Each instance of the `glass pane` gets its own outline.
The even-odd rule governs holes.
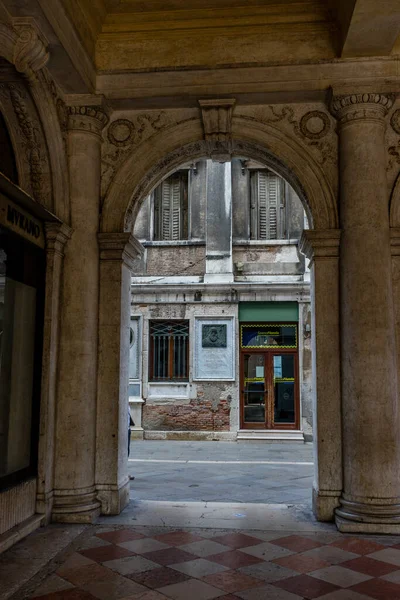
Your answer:
[[[297,348],[297,324],[292,324],[262,323],[264,324],[244,325],[241,326],[241,346],[244,348]]]
[[[293,424],[295,421],[295,370],[294,355],[291,354],[273,355],[274,399],[274,423],[288,423]]]
[[[243,390],[244,404],[244,423],[265,423],[265,408],[266,388],[265,373],[264,354],[245,354],[243,358],[244,360],[244,386]]]
[[[10,255],[4,250],[0,249],[0,478],[30,467],[31,455],[32,393],[33,385],[34,351],[36,311],[36,292],[35,288],[15,280],[9,276]]]

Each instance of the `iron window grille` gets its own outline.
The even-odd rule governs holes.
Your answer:
[[[189,347],[189,321],[152,321],[150,324],[150,380],[155,381],[180,381],[188,379]]]

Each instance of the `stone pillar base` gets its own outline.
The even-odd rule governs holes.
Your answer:
[[[53,508],[54,495],[53,491],[45,493],[38,493],[36,497],[36,512],[43,515],[43,524],[48,525],[51,521],[51,516]]]
[[[53,508],[51,520],[58,523],[94,523],[100,513],[101,508],[100,503],[97,499],[97,495],[95,490],[91,489],[90,491],[82,491],[78,494],[78,490],[69,493],[65,490],[55,491]]]
[[[358,533],[395,534],[400,534],[400,498],[391,498],[384,501],[376,498],[374,502],[366,503],[346,500],[342,498],[340,501],[340,507],[336,509],[335,514],[336,514],[335,521],[337,527],[341,532]]]
[[[110,484],[98,484],[97,487],[98,492],[97,497],[101,504],[101,514],[106,515],[118,515],[127,506],[129,502],[130,482],[128,477],[121,486],[117,488]]]
[[[333,490],[318,490],[313,487],[313,496],[312,501],[314,514],[317,520],[323,522],[332,522],[335,518],[335,509],[340,505],[339,498],[340,500],[341,491]]]

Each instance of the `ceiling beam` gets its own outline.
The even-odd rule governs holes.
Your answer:
[[[332,0],[331,4],[339,25],[341,41],[340,42],[339,53],[342,57],[381,56],[389,56],[400,32],[400,0]]]

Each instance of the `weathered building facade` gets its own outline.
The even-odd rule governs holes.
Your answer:
[[[257,396],[264,375],[283,371],[270,346],[279,346],[280,355],[296,350],[305,369],[305,343],[312,346],[312,422],[315,453],[314,510],[319,520],[334,520],[342,531],[398,532],[400,520],[399,436],[400,306],[399,244],[400,220],[400,106],[399,95],[400,17],[397,2],[299,0],[204,1],[154,0],[146,5],[138,0],[0,0],[1,207],[0,212],[1,351],[0,510],[1,550],[39,525],[49,522],[92,522],[100,514],[118,514],[130,500],[127,467],[127,396],[147,399],[142,418],[156,428],[167,421],[166,407],[150,401],[149,388],[165,385],[161,368],[174,369],[160,340],[174,348],[171,330],[156,329],[160,322],[179,320],[178,338],[188,339],[192,370],[176,421],[185,420],[184,407],[196,400],[201,430],[238,432],[242,427],[239,417],[240,398],[233,399],[240,377],[227,367],[238,367],[240,324],[275,326],[242,331],[248,362],[262,347],[264,364],[254,362],[247,393]],[[244,161],[283,179],[294,191],[306,212],[309,228],[302,232],[299,249],[310,261],[311,328],[304,313],[309,291],[295,245],[251,238],[269,229],[254,206],[244,231],[246,203],[236,203],[232,175]],[[210,161],[210,193],[179,221],[163,219],[173,209],[174,192],[168,205],[156,190],[178,171],[198,167],[192,181],[201,181],[204,160]],[[129,393],[129,351],[134,316],[141,316],[143,350],[142,375],[152,373],[139,392]],[[250,303],[305,303],[297,318],[261,321],[246,310]],[[142,243],[134,235],[142,208],[153,191],[158,213]],[[257,400],[251,410],[263,418],[263,429],[272,428],[274,404]],[[215,355],[220,375],[226,366],[225,382],[211,380],[208,369]],[[162,260],[158,256],[159,235],[188,236],[162,248]],[[187,293],[174,283],[173,278],[187,277]],[[201,218],[204,203],[214,212],[214,218]],[[297,330],[299,348],[287,347]],[[298,325],[285,332],[274,325]],[[165,286],[148,279],[167,278]],[[233,236],[225,236],[230,218]],[[171,188],[185,186],[180,178]]]
[[[224,163],[202,160],[185,166],[163,181],[144,202],[136,220],[134,234],[144,247],[132,281],[132,340],[130,350],[130,404],[135,423],[134,435],[147,438],[312,440],[311,371],[311,321],[309,295],[309,272],[297,247],[305,225],[305,213],[300,200],[285,180],[256,161],[234,158]]]

